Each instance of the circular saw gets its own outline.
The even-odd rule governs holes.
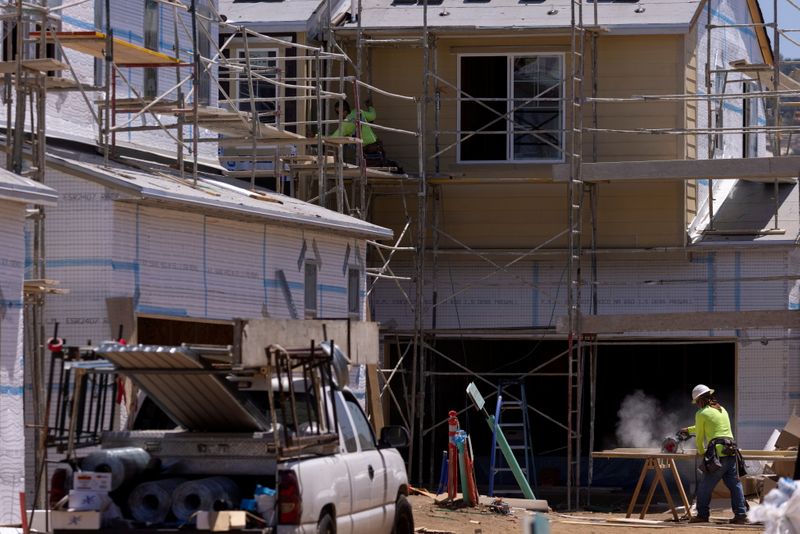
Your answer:
[[[683,443],[690,439],[691,435],[687,432],[679,431],[672,435],[667,437],[662,441],[661,452],[675,454],[680,454],[684,452]]]

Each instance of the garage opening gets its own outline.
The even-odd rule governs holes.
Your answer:
[[[536,409],[529,412],[531,446],[534,454],[531,481],[536,483],[540,493],[565,486],[566,432],[562,425],[565,421],[567,388],[567,358],[559,357],[566,349],[566,342],[555,340],[465,339],[436,340],[434,347],[443,355],[431,354],[425,406],[425,429],[446,419],[449,410],[468,409],[459,416],[460,425],[471,435],[475,458],[476,477],[481,491],[487,491],[492,438],[489,428],[481,415],[472,408],[465,394],[466,385],[473,380],[487,400],[487,410],[493,414],[496,402],[497,383],[501,380],[523,379],[528,404]],[[618,412],[624,400],[639,391],[680,424],[670,432],[693,423],[694,410],[690,402],[690,390],[698,383],[705,383],[717,390],[718,397],[735,421],[736,344],[732,341],[679,340],[671,339],[642,342],[599,342],[598,350],[597,399],[595,409],[595,450],[632,445],[619,441],[616,430],[619,422]],[[447,449],[447,425],[443,424],[426,434],[423,452],[422,480],[434,488],[438,484],[443,451]],[[631,468],[629,476],[620,462],[604,467],[596,462],[594,485],[625,487],[635,484],[640,466]],[[589,450],[588,367],[586,373],[583,416],[584,458]],[[588,464],[581,471],[586,478]],[[417,466],[411,477],[417,479]]]

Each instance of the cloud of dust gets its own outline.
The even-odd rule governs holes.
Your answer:
[[[638,390],[624,398],[618,411],[618,422],[616,428],[616,435],[618,442],[618,446],[638,448],[660,448],[662,442],[665,437],[675,434],[679,429],[692,423],[688,421],[682,420],[680,414],[667,412],[655,398],[647,396],[643,391]]]

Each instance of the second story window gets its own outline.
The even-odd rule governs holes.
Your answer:
[[[759,99],[755,98],[743,98],[743,126],[745,129],[750,128],[757,128],[760,126],[759,105]],[[747,158],[755,158],[759,156],[759,132],[756,130],[745,130],[743,137],[743,152],[742,157]],[[760,91],[759,83],[755,81],[746,81],[742,83],[742,90],[743,94],[751,93]]]
[[[160,3],[158,0],[145,0],[144,7],[144,47],[150,50],[159,51]],[[144,68],[144,83],[143,92],[145,98],[155,98],[158,94],[158,68]]]
[[[305,262],[304,283],[304,298],[305,318],[315,318],[318,316],[317,303],[317,294],[318,290],[317,275],[317,264],[313,262]]]
[[[459,79],[460,89],[458,107],[459,135],[458,158],[459,162],[505,162],[515,161],[538,162],[557,162],[563,160],[564,135],[563,88],[563,56],[558,54],[534,55],[462,55],[459,59]]]
[[[251,100],[250,87],[247,77],[242,73],[237,80],[237,90],[238,106],[240,111],[251,111],[253,101],[261,123],[274,123],[276,110],[276,86],[262,78],[277,78],[277,50],[271,49],[251,49],[249,52],[250,64],[254,74],[252,78],[253,96]],[[238,54],[241,66],[245,64],[247,55],[245,50],[239,49]]]
[[[360,285],[361,273],[358,268],[348,268],[348,315],[352,317],[359,318],[361,314],[361,297],[360,293],[361,289]]]

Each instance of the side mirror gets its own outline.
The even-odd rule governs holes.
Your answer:
[[[381,429],[379,443],[379,448],[405,448],[409,446],[410,442],[410,438],[408,432],[404,426],[386,426]]]

